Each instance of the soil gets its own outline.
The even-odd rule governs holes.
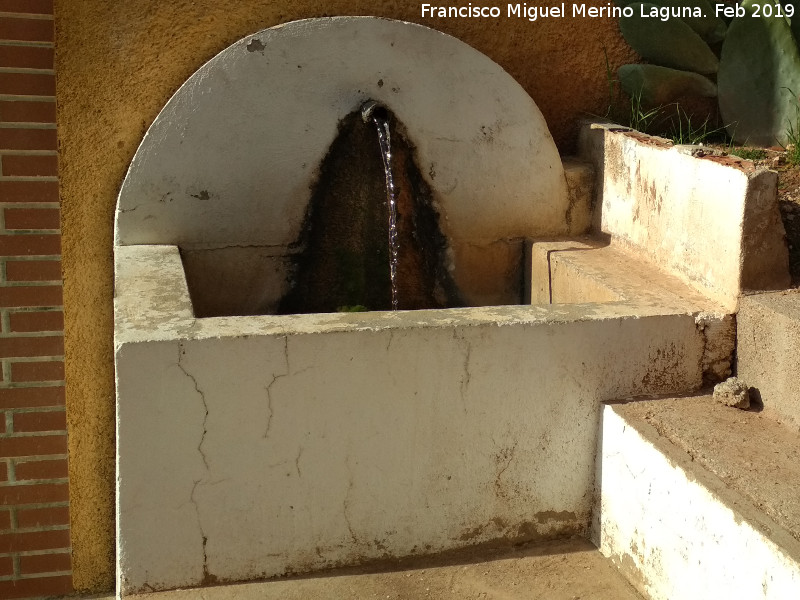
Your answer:
[[[779,173],[778,196],[779,204],[787,236],[789,251],[790,269],[792,276],[792,283],[794,287],[800,286],[800,165],[788,165],[784,159],[783,164],[779,164],[777,168]],[[786,153],[781,152],[775,159]]]

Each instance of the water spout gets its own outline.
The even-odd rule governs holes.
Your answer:
[[[389,227],[388,233],[392,310],[398,310],[399,305],[397,275],[397,269],[399,253],[397,227],[397,203],[391,159],[391,143],[388,111],[375,101],[370,100],[363,105],[361,109],[362,120],[366,123],[372,121],[377,129],[378,139],[384,166]]]
[[[382,108],[376,101],[370,100],[362,105],[361,112],[362,121],[365,123],[369,123],[373,118],[373,114],[377,108]]]

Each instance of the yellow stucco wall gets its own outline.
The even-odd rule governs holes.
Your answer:
[[[69,426],[70,474],[74,584],[81,591],[101,591],[113,588],[114,564],[114,422],[112,226],[116,195],[129,163],[148,126],[177,87],[208,59],[243,36],[280,23],[305,17],[339,15],[377,15],[418,22],[458,37],[498,62],[530,93],[542,111],[561,150],[570,151],[578,117],[603,113],[607,103],[607,85],[603,47],[614,67],[635,57],[619,36],[615,19],[565,18],[530,22],[524,19],[421,19],[420,2],[343,0],[56,0],[56,57],[59,152],[62,212],[65,311],[67,410]]]

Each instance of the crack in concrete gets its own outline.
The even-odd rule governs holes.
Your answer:
[[[299,464],[300,459],[303,453],[304,448],[300,445],[298,452],[298,453],[295,459],[295,467],[298,477],[301,479],[302,475]]]
[[[505,460],[505,464],[502,465],[497,473],[494,486],[498,495],[502,496],[504,495],[503,486],[501,479],[505,472],[507,471],[514,459],[519,441],[518,440],[509,448],[507,447],[500,451],[499,455],[496,457],[498,461]]]
[[[646,468],[643,467],[638,473],[635,474],[627,460],[623,460],[624,466],[625,464],[626,469],[634,480],[638,479],[646,472]]]
[[[705,379],[706,375],[706,367],[708,347],[708,337],[706,333],[707,322],[704,314],[700,313],[695,316],[695,327],[701,339],[701,350],[699,360],[699,371],[702,379]]]
[[[284,346],[284,350],[285,372],[278,374],[272,373],[272,379],[265,389],[267,397],[267,409],[268,411],[266,427],[262,439],[267,439],[271,430],[274,414],[272,388],[277,380],[287,376],[290,374],[290,370],[288,354],[288,336],[283,336]]]
[[[470,362],[472,350],[471,343],[462,339],[466,345],[466,349],[463,364],[463,374],[461,382],[461,390],[462,400],[463,400],[468,390],[471,381]]]
[[[216,581],[216,577],[209,573],[208,564],[207,545],[208,539],[203,527],[198,503],[197,502],[195,496],[197,489],[202,480],[195,480],[190,496],[190,501],[194,506],[196,515],[198,528],[202,539],[203,569],[203,578],[202,582],[204,585]]]
[[[118,209],[119,214],[124,214],[131,213],[137,210],[145,204],[138,204],[130,208]]]
[[[345,461],[348,474],[348,485],[343,504],[343,516],[345,521],[353,543],[358,543],[358,539],[354,531],[349,515],[349,508],[350,496],[354,486],[353,474],[350,462],[350,458],[348,454]]]
[[[178,348],[178,359],[177,366],[183,373],[187,377],[192,381],[195,390],[200,397],[203,405],[204,413],[202,428],[203,429],[200,441],[197,448],[201,456],[204,465],[207,471],[209,469],[209,465],[207,457],[203,449],[203,445],[207,434],[207,422],[209,414],[208,405],[204,393],[200,389],[197,381],[195,377],[187,371],[185,367],[182,363],[182,358],[186,353],[183,343],[179,343]]]
[[[629,456],[623,452],[619,451],[615,451],[603,455],[603,460],[614,460],[618,462],[621,462],[630,475],[633,480],[635,480],[642,476],[648,470],[644,466],[637,474],[633,471],[628,460]],[[622,433],[624,434],[628,426],[623,426]]]
[[[271,391],[272,386],[275,382],[281,376],[277,375],[273,375],[272,380],[265,388],[267,396],[267,409],[268,411],[266,427],[262,438],[266,440],[269,435],[271,428],[274,415],[274,409],[272,403],[273,401]]]
[[[454,338],[464,350],[463,371],[460,381],[460,395],[463,409],[465,414],[467,413],[467,402],[466,398],[471,380],[470,364],[472,349],[471,343],[466,339],[464,337],[462,333],[460,336],[458,330],[453,330],[453,336]]]
[[[203,445],[207,434],[207,423],[209,412],[208,405],[204,393],[199,387],[198,383],[195,377],[187,371],[182,362],[182,358],[186,351],[183,343],[179,343],[178,348],[178,359],[177,366],[192,382],[195,390],[200,397],[203,404],[204,411],[203,424],[202,423],[203,431],[197,449],[201,456],[206,471],[210,470],[208,459],[203,449]],[[190,495],[190,501],[194,507],[196,515],[198,528],[202,539],[203,571],[203,577],[202,584],[205,585],[215,582],[217,578],[209,572],[208,566],[207,543],[208,539],[205,533],[202,523],[199,506],[195,496],[199,485],[203,479],[198,479],[193,482],[193,486]]]
[[[389,352],[394,337],[394,333],[393,331],[389,331],[389,338],[386,347],[386,352]]]

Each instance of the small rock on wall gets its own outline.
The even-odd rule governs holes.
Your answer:
[[[716,385],[713,392],[713,398],[719,402],[729,406],[746,410],[750,408],[750,396],[749,387],[741,380],[736,377],[730,377],[729,379]]]

